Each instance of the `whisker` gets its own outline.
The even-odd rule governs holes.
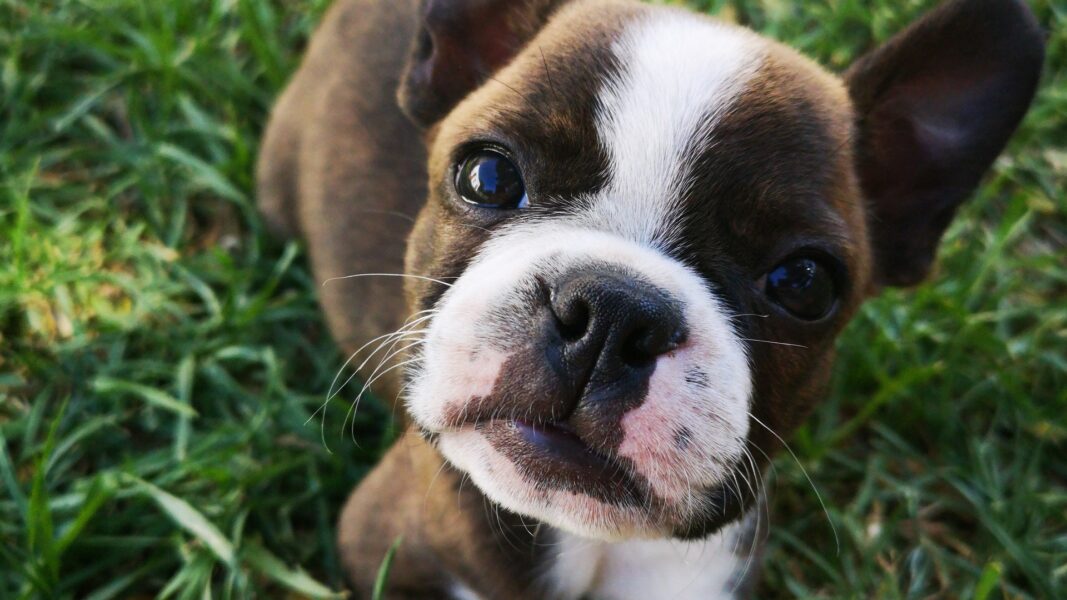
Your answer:
[[[760,489],[760,480],[754,459],[747,448],[742,448],[745,470],[751,469],[756,485],[754,486],[748,475],[742,472],[741,476],[748,484],[756,505],[754,531],[746,553],[746,559],[740,577],[736,577],[736,582],[730,593],[735,592],[747,576],[755,560],[755,553],[759,543],[758,538],[762,515],[763,493]],[[736,554],[736,544],[733,553]]]
[[[459,225],[467,228],[474,229],[486,232],[491,234],[492,230],[488,228],[472,224],[466,223],[460,223]]]
[[[796,463],[800,468],[802,472],[816,496],[825,515],[834,536],[837,556],[840,556],[840,540],[835,526],[832,520],[827,507],[821,495],[809,474],[795,453],[786,441],[776,432],[751,413],[749,410],[748,413],[749,417],[764,428],[780,441]]]
[[[489,77],[488,79],[497,83],[505,87],[524,99],[528,98],[514,87],[506,83],[495,77]],[[531,102],[527,103],[544,119],[548,122],[550,119],[549,115],[539,108],[539,103],[535,102]]]
[[[411,329],[401,332],[397,332],[386,337],[364,360],[360,365],[351,370],[353,371],[346,380],[328,399],[332,399],[352,381],[367,364],[371,360],[384,348],[388,348],[390,350],[400,342],[406,339],[414,339],[420,337],[424,338],[427,334],[422,331],[412,331]]]
[[[417,219],[413,216],[397,211],[374,209],[351,209],[355,212],[378,214],[400,218],[413,224],[417,222]],[[460,226],[481,230],[487,232],[491,232],[491,230],[487,228],[471,224],[460,224]]]
[[[398,211],[378,209],[348,209],[354,212],[358,212],[375,214],[379,214],[401,218],[414,224],[416,221],[415,217]]]
[[[734,314],[728,315],[727,319],[734,319],[744,317],[769,318],[770,315],[768,314],[746,313],[748,314]]]
[[[456,503],[457,509],[462,509],[462,498],[463,488],[465,484],[468,480],[470,476],[466,471],[462,471],[459,484],[457,487],[456,498]]]
[[[559,100],[560,96],[555,84],[544,53],[543,48],[539,46],[538,49],[540,53],[547,80],[552,91],[557,100]]]
[[[412,332],[396,339],[389,346],[386,352],[367,378],[360,392],[360,396],[368,389],[372,381],[377,380],[376,376],[383,367],[387,365],[392,358],[404,352],[409,349],[425,342],[425,336],[418,332]],[[398,349],[393,349],[402,342],[411,342],[406,345]],[[371,357],[368,357],[364,363],[369,361]]]
[[[489,503],[491,507],[497,524],[497,528],[505,542],[514,550],[520,554],[522,550],[508,534],[508,528],[506,528],[501,516],[501,511],[499,506],[494,502],[490,501],[487,497],[483,496],[483,502]],[[498,541],[498,547],[503,548]],[[522,520],[521,514],[519,517],[520,521]],[[525,524],[523,521],[523,525],[525,528]]]
[[[428,501],[434,484],[440,475],[448,465],[447,461],[442,460],[440,466],[435,473],[428,485],[426,493],[423,500],[424,512],[428,507]]]
[[[359,448],[359,444],[356,439],[355,434],[356,416],[358,408],[363,392],[355,399],[346,416],[340,429],[342,436],[346,425],[351,417],[351,424],[349,425],[350,437],[354,444]],[[394,370],[401,368],[406,365],[417,361],[420,359],[414,359],[406,361],[388,369],[375,378],[372,382]]]
[[[321,412],[323,416],[320,426],[320,440],[329,453],[333,454],[326,441],[325,430],[326,410],[331,400],[352,381],[369,361],[373,357],[394,338],[393,344],[388,348],[392,349],[400,341],[406,339],[414,339],[422,332],[404,331],[417,325],[422,321],[434,315],[429,315],[405,325],[395,332],[381,336],[372,340],[351,355],[335,376],[331,384],[327,397],[317,410],[305,421],[305,425],[310,422]],[[349,376],[335,391],[334,388],[343,371],[358,354],[370,344],[383,339],[384,340]],[[345,423],[341,424],[344,429]]]
[[[399,273],[360,273],[351,275],[334,277],[325,280],[322,284],[323,287],[335,281],[366,277],[390,277],[409,278],[427,281],[443,285],[447,287],[452,287],[452,284],[434,278],[418,275]]]
[[[399,363],[388,368],[379,374],[368,379],[355,399],[351,408],[342,425],[342,432],[351,415],[350,435],[352,440],[358,447],[358,443],[355,438],[355,416],[361,399],[363,395],[370,387],[376,381],[392,371],[402,368],[409,364],[415,363],[420,361],[422,357],[417,357]],[[420,340],[412,343],[398,350],[390,357],[405,351],[424,342]]]
[[[410,319],[396,331],[376,337],[359,348],[346,360],[331,383],[327,399],[330,400],[336,396],[344,387],[348,385],[358,372],[364,365],[357,367],[345,382],[335,390],[335,386],[342,373],[363,350],[372,344],[384,339],[387,340],[381,344],[368,357],[373,357],[393,336],[401,336],[410,334],[413,327],[435,316],[431,314],[412,321]],[[435,310],[433,309],[428,309],[414,314],[412,317]]]
[[[808,347],[804,345],[782,342],[749,338],[738,338],[743,341],[769,344],[790,347],[800,348],[807,349]]]

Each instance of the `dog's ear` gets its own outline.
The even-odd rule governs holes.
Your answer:
[[[419,11],[420,22],[403,76],[398,95],[400,106],[408,117],[419,126],[428,127],[442,118],[464,97],[483,83],[494,72],[509,62],[515,55],[540,29],[553,11],[567,0],[421,0]]]
[[[852,65],[845,77],[858,117],[857,165],[869,208],[877,285],[913,285],[927,276],[941,236],[960,204],[972,193],[1027,111],[1038,81],[1044,54],[1044,34],[1023,0],[951,0]]]

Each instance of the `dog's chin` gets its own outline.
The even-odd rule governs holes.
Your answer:
[[[501,419],[442,432],[436,436],[438,447],[448,461],[466,475],[490,500],[504,509],[579,536],[608,541],[659,538],[695,538],[711,534],[737,517],[751,496],[731,482],[691,491],[673,502],[659,498],[625,462],[596,451],[568,429],[550,425],[537,425],[519,420]],[[732,482],[749,480],[735,471]]]

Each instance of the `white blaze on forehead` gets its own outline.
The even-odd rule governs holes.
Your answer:
[[[660,246],[671,240],[677,204],[686,187],[685,181],[699,150],[714,140],[714,128],[742,92],[762,61],[767,43],[746,30],[679,11],[654,11],[631,24],[613,48],[621,70],[601,91],[597,128],[610,160],[608,186],[593,199],[586,217],[588,225],[608,230],[639,243]]]

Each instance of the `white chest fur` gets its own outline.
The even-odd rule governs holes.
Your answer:
[[[614,543],[595,541],[561,532],[548,575],[560,599],[625,600],[686,599],[714,600],[735,598],[735,591],[747,569],[757,568],[748,559],[751,549],[745,541],[746,523],[736,523],[705,539],[687,542],[672,540],[639,540]]]

